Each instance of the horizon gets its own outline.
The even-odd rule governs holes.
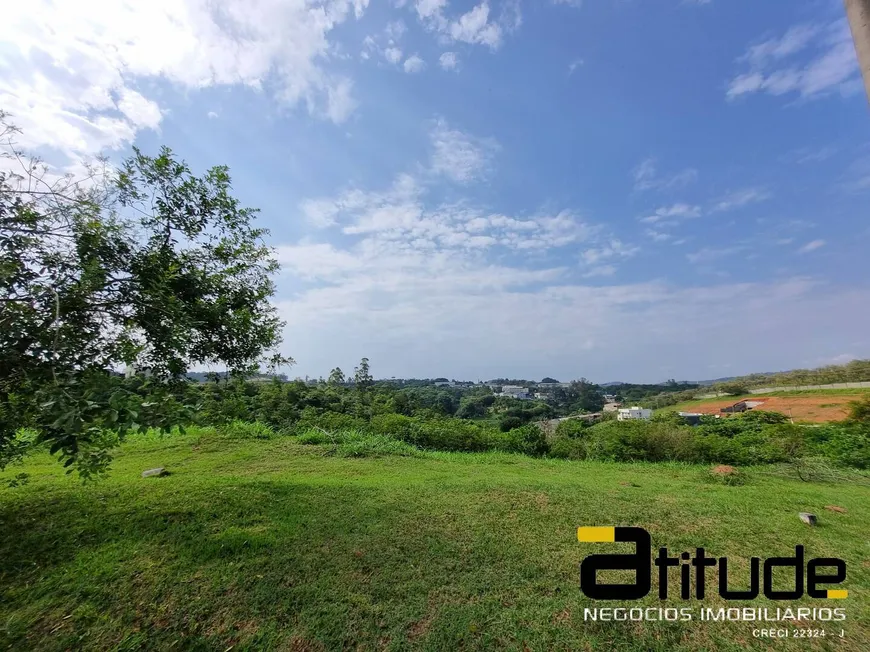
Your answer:
[[[0,27],[0,106],[22,130],[21,144],[44,158],[58,172],[81,171],[81,161],[104,153],[116,165],[137,146],[150,153],[166,143],[199,174],[213,165],[229,165],[238,199],[257,209],[281,265],[274,299],[286,324],[282,352],[297,360],[290,373],[313,376],[368,355],[378,376],[418,377],[428,369],[450,369],[449,377],[542,377],[544,368],[554,377],[625,378],[647,385],[669,378],[727,378],[762,369],[812,368],[870,357],[870,271],[864,261],[870,238],[865,212],[870,186],[870,114],[841,0],[657,0],[653,2],[394,0],[383,4],[366,0],[167,2],[110,6],[42,1],[10,6]]]

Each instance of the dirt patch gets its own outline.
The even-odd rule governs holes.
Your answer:
[[[848,416],[850,401],[855,400],[855,396],[848,395],[840,396],[827,394],[818,396],[770,397],[753,397],[745,400],[762,402],[752,410],[779,412],[797,421],[816,423],[822,423],[842,420]],[[721,414],[721,409],[736,404],[736,399],[725,399],[717,401],[710,401],[694,406],[684,408],[684,411],[706,414]]]

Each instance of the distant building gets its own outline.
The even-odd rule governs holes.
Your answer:
[[[649,420],[652,415],[652,410],[643,408],[636,406],[629,408],[624,408],[618,409],[617,419],[620,421],[631,420]]]
[[[528,387],[506,385],[502,387],[502,392],[498,395],[522,400],[527,400],[531,398]]]
[[[690,425],[694,426],[700,424],[701,417],[705,415],[701,413],[678,412],[679,416],[683,418],[689,426]]]

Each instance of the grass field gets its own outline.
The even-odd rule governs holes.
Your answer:
[[[870,489],[864,484],[811,484],[749,470],[741,487],[714,483],[707,468],[664,465],[627,465],[546,460],[495,454],[426,454],[421,457],[338,458],[290,439],[231,441],[205,431],[167,439],[144,437],[124,444],[108,477],[85,486],[45,455],[28,461],[29,484],[0,490],[0,649],[9,650],[544,650],[870,650]],[[841,606],[848,612],[846,623],[803,622],[801,626],[825,629],[826,638],[767,641],[752,637],[759,623],[680,623],[584,622],[583,607],[635,605],[593,603],[579,592],[578,564],[587,553],[619,550],[616,544],[579,544],[575,532],[579,525],[640,525],[651,531],[654,546],[668,545],[672,554],[704,545],[709,555],[728,556],[733,589],[747,584],[748,557],[794,553],[794,544],[805,544],[808,557],[837,556],[848,563],[847,600],[801,600],[800,606]],[[702,603],[668,600],[666,607],[727,606],[718,597]],[[800,510],[819,514],[819,527],[809,528],[796,517]],[[141,470],[166,465],[171,476],[142,479]],[[797,606],[760,600],[739,606]],[[841,505],[846,513],[827,511],[825,505]],[[647,598],[642,605],[661,606],[657,599]],[[22,470],[10,467],[0,480]]]

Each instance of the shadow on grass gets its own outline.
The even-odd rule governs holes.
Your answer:
[[[576,570],[580,555],[571,541],[555,541],[554,524],[570,532],[571,512],[540,504],[540,494],[526,491],[433,492],[421,486],[383,488],[223,478],[213,484],[186,484],[172,476],[143,485],[99,485],[54,492],[22,492],[0,506],[0,648],[18,650],[114,649],[253,650],[425,649],[440,650],[692,650],[705,648],[701,640],[688,640],[689,625],[661,623],[584,623],[583,606],[591,606],[579,593]],[[746,644],[730,646],[726,633],[713,650],[745,649]]]

